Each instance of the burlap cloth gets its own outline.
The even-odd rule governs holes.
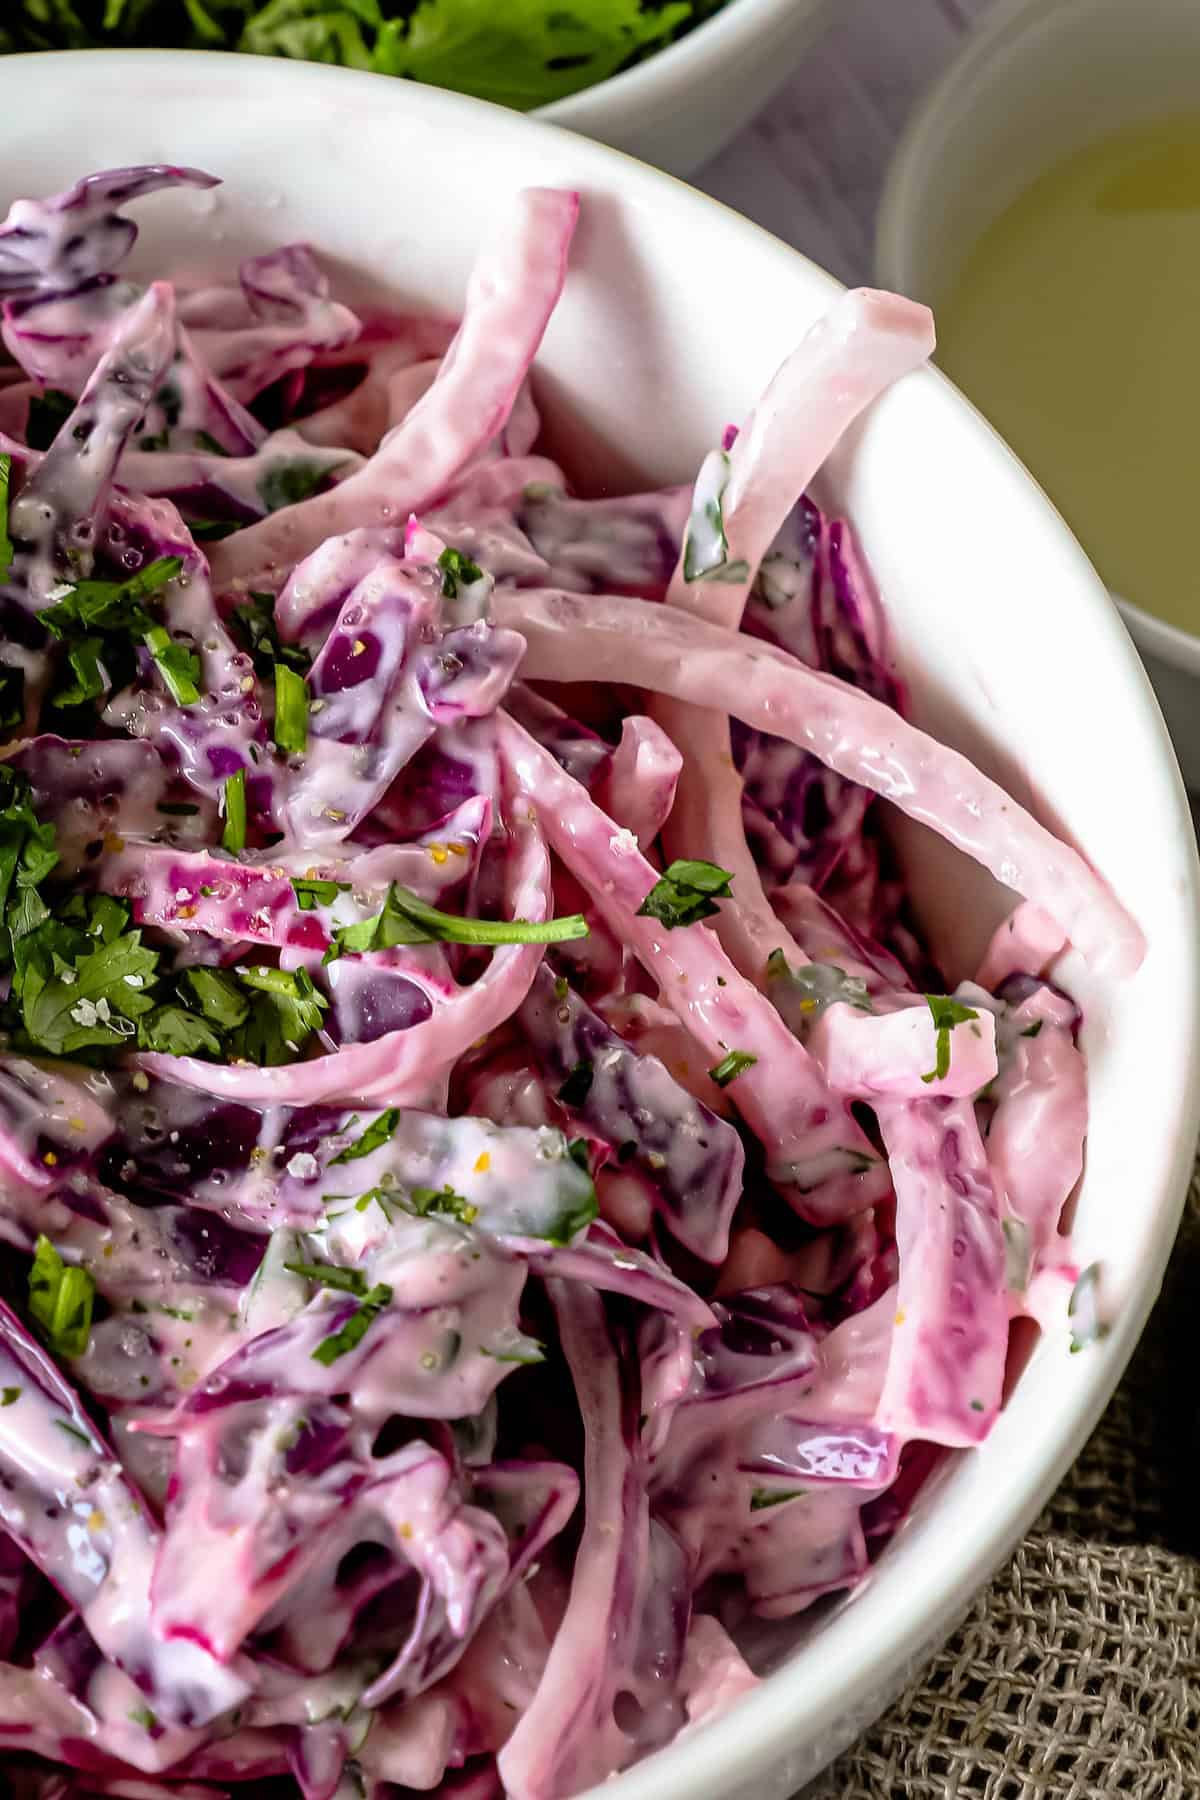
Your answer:
[[[805,1793],[805,1800],[1085,1800],[1118,1795],[1140,1800],[1200,1800],[1200,1176],[1198,1171],[1160,1300],[1126,1377],[1075,1467],[1008,1565],[976,1602],[966,1622],[878,1724]]]

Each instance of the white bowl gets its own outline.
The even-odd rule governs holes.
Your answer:
[[[875,262],[878,281],[936,305],[986,228],[1045,169],[1096,138],[1148,120],[1194,110],[1200,79],[1200,9],[1190,0],[1035,0],[1010,0],[988,14],[912,117],[892,162],[878,218]],[[1159,620],[1117,595],[1119,606],[1153,680],[1189,787],[1200,790],[1200,638]]]
[[[725,146],[779,90],[818,31],[830,0],[730,0],[720,12],[674,43],[633,68],[560,101],[538,109],[535,116],[602,141],[676,175],[688,176]]]
[[[826,499],[849,512],[880,584],[917,718],[969,754],[1080,845],[1143,926],[1149,950],[1137,977],[1120,984],[1073,965],[1070,984],[1084,1007],[1093,1119],[1077,1218],[1080,1259],[1100,1261],[1112,1332],[1081,1355],[1068,1356],[1065,1330],[1041,1340],[988,1444],[953,1463],[922,1498],[865,1587],[788,1656],[772,1677],[726,1716],[595,1791],[594,1800],[781,1800],[817,1771],[880,1711],[1018,1539],[1090,1433],[1142,1329],[1175,1232],[1200,1112],[1197,864],[1184,793],[1145,675],[1103,588],[1065,528],[1011,455],[946,382],[932,372],[907,379],[879,404],[825,472]],[[583,215],[565,296],[540,355],[541,392],[589,477],[686,479],[729,420],[741,419],[782,355],[837,291],[833,279],[728,210],[599,146],[456,96],[327,67],[148,51],[0,60],[0,165],[5,197],[56,190],[94,166],[174,159],[218,171],[229,183],[216,200],[163,193],[139,203],[138,269],[213,268],[293,236],[314,242],[344,292],[384,291],[445,313],[458,307],[478,239],[523,182],[569,183],[583,191]],[[952,972],[965,968],[1003,907],[990,879],[925,837],[916,884]]]

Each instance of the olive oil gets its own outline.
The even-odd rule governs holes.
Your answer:
[[[937,361],[1003,435],[1049,493],[1113,591],[1176,626],[1200,635],[1200,112],[1103,137],[1045,172],[986,231],[945,293],[934,297],[939,339]]]

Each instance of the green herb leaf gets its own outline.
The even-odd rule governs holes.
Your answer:
[[[239,854],[245,849],[247,837],[246,773],[243,767],[225,780],[223,790],[223,802],[224,824],[222,835],[222,847],[234,854]]]
[[[752,1491],[750,1502],[750,1512],[766,1510],[792,1500],[805,1497],[807,1490],[800,1490],[757,1488]]]
[[[61,1356],[73,1358],[82,1355],[87,1348],[91,1329],[95,1284],[89,1273],[77,1265],[66,1264],[50,1240],[41,1234],[36,1241],[34,1258],[28,1274],[28,1304],[30,1315],[52,1351]]]
[[[1043,1019],[1038,1019],[1031,1025],[1023,1030],[1020,1034],[1021,1038],[1035,1039],[1040,1033],[1045,1022]]]
[[[936,1031],[936,1053],[935,1068],[921,1077],[925,1084],[944,1079],[949,1070],[951,1057],[950,1033],[957,1026],[978,1019],[978,1013],[947,996],[925,995],[925,999],[933,1018]]]
[[[457,1193],[447,1184],[442,1189],[436,1190],[426,1187],[416,1187],[410,1191],[409,1198],[417,1215],[422,1217],[434,1214],[451,1217],[467,1225],[473,1224],[478,1216],[478,1208],[467,1200],[465,1196]]]
[[[328,1367],[356,1347],[362,1340],[374,1319],[392,1301],[393,1289],[385,1284],[377,1284],[365,1296],[356,1310],[339,1330],[322,1341],[312,1353],[313,1359]]]
[[[438,565],[443,572],[442,581],[443,597],[457,598],[460,585],[468,586],[483,579],[483,570],[458,549],[447,546],[438,557]]]
[[[288,971],[255,964],[238,972],[241,985],[261,996],[250,1005],[244,1022],[231,1032],[226,1043],[230,1055],[264,1066],[277,1066],[297,1059],[310,1036],[321,1028],[322,1016],[329,1006],[326,997],[316,989],[304,968]]]
[[[400,1121],[401,1113],[399,1108],[390,1108],[378,1115],[355,1142],[331,1159],[331,1166],[358,1160],[371,1154],[394,1136]]]
[[[251,656],[258,674],[265,679],[272,678],[275,665],[281,662],[302,675],[306,675],[311,665],[311,658],[301,646],[281,643],[274,618],[275,598],[268,592],[251,591],[246,600],[233,609],[231,619],[234,630]]]
[[[704,860],[680,859],[671,863],[646,896],[638,910],[638,915],[655,918],[669,929],[690,925],[718,913],[717,899],[731,896],[732,873]]]
[[[219,1032],[206,1020],[186,1008],[169,1003],[155,1007],[138,1022],[137,1042],[139,1050],[179,1056],[209,1056],[221,1060],[224,1052],[224,1041]]]
[[[203,1018],[210,1021],[222,1032],[233,1031],[246,1021],[250,1003],[236,977],[224,970],[194,965],[182,972],[176,982],[177,990],[186,1005],[200,1013]]]
[[[274,739],[279,749],[288,753],[301,754],[308,748],[309,693],[304,677],[281,661],[275,665],[275,704]]]
[[[137,1020],[155,1006],[151,990],[157,978],[158,954],[142,944],[140,931],[122,929],[120,936],[111,936],[112,907],[126,923],[129,913],[116,902],[100,897],[89,902],[89,919],[83,934],[68,921],[47,921],[15,947],[14,993],[19,997],[21,1023],[31,1046],[49,1055],[67,1056],[89,1048],[125,1048],[136,1034]],[[90,939],[97,940],[94,948],[80,949]]]
[[[735,1050],[729,1052],[716,1066],[708,1071],[710,1077],[720,1088],[725,1088],[743,1072],[754,1065],[758,1059],[754,1054]]]
[[[582,1107],[587,1099],[594,1081],[594,1066],[590,1060],[580,1060],[569,1072],[557,1091],[556,1098],[563,1105],[574,1108]]]
[[[164,627],[156,625],[146,632],[143,639],[173,699],[181,706],[194,705],[200,698],[199,682],[201,670],[198,655],[172,640]]]
[[[329,1288],[349,1292],[361,1297],[367,1294],[365,1278],[359,1270],[326,1264],[286,1262],[283,1266],[288,1271],[308,1280]]]
[[[306,500],[314,495],[333,472],[335,466],[302,459],[277,464],[266,471],[257,484],[257,491],[267,512],[271,513]]]
[[[343,954],[359,954],[410,944],[441,942],[488,946],[522,943],[551,943],[587,937],[589,928],[580,914],[539,922],[521,920],[491,921],[448,914],[433,908],[408,889],[393,883],[380,913],[367,920],[337,930],[325,960],[330,961]]]
[[[6,1408],[16,1403],[22,1392],[22,1388],[18,1386],[5,1386],[0,1392],[0,1407]]]
[[[315,908],[332,905],[339,893],[350,891],[353,884],[329,880],[292,878],[291,883],[300,911],[309,911]]]

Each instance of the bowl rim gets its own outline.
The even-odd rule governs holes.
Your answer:
[[[697,1796],[759,1793],[756,1781],[798,1749],[797,1715],[805,1719],[806,1743],[818,1742],[834,1756],[846,1738],[826,1739],[827,1726],[855,1713],[864,1729],[883,1708],[882,1673],[894,1692],[961,1616],[974,1595],[1015,1544],[1082,1447],[1126,1366],[1155,1297],[1184,1201],[1200,1110],[1200,954],[1193,925],[1200,912],[1200,866],[1190,834],[1171,911],[1180,959],[1176,992],[1182,1065],[1174,1069],[1162,1139],[1150,1146],[1155,1228],[1133,1292],[1106,1337],[1075,1362],[1059,1430],[972,1527],[971,1560],[959,1549],[922,1582],[921,1605],[888,1615],[885,1629],[869,1641],[847,1623],[856,1614],[853,1600],[821,1633],[822,1656],[801,1655],[785,1664],[721,1716],[694,1729],[644,1761],[592,1789],[578,1800],[696,1800]],[[759,279],[794,286],[798,266],[816,291],[834,296],[841,285],[802,254],[719,202],[622,153],[542,121],[464,96],[328,65],[267,61],[254,73],[260,95],[272,88],[319,107],[336,91],[405,107],[439,131],[475,122],[478,138],[499,137],[553,153],[571,167],[571,180],[626,203],[685,210],[699,228],[722,229],[741,244]],[[982,418],[936,369],[906,377],[907,391],[958,439],[984,437],[1001,485],[1017,483],[1045,549],[1070,565],[1073,590],[1088,613],[1094,643],[1132,678],[1131,719],[1156,809],[1187,818],[1187,804],[1165,727],[1141,675],[1135,651],[1089,562],[1035,483]],[[213,72],[222,64],[234,98],[244,98],[247,58],[231,52],[113,51],[43,52],[0,58],[0,100],[7,83],[20,92],[32,73],[66,76],[87,66],[89,83],[102,56],[114,81],[126,70],[141,92],[156,62],[167,72],[204,54]],[[898,389],[888,398],[893,407],[909,404]],[[869,1600],[873,1581],[859,1592]]]
[[[586,131],[595,128],[595,120],[585,117],[597,96],[602,104],[637,106],[641,103],[663,103],[662,86],[666,84],[682,92],[705,64],[737,50],[759,33],[769,20],[802,5],[812,11],[822,0],[725,0],[721,9],[638,63],[564,97],[532,109],[528,116],[545,123]]]

